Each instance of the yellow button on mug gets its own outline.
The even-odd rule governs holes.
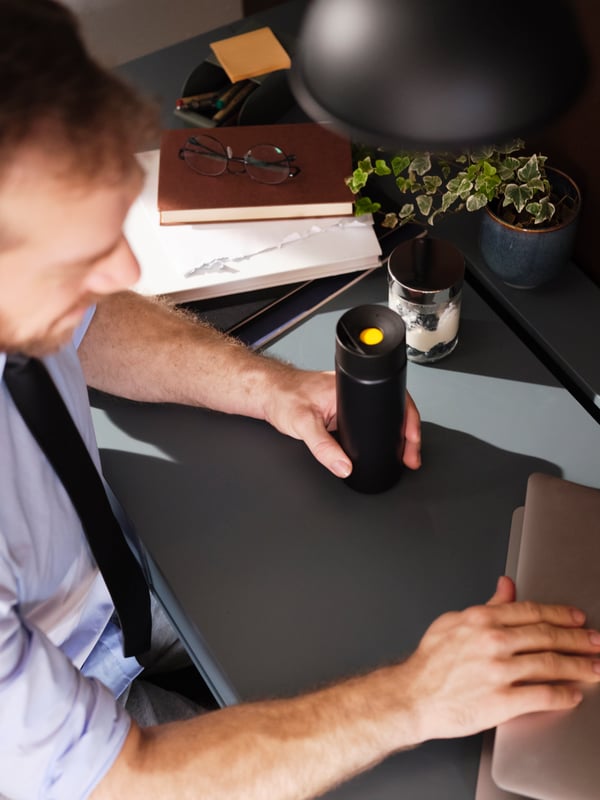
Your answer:
[[[374,327],[364,328],[360,333],[359,336],[360,341],[364,344],[370,345],[374,345],[378,344],[383,341],[384,337],[383,331],[381,329]]]

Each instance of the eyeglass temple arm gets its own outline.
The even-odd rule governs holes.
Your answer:
[[[220,152],[211,148],[203,143],[198,141],[195,137],[190,137],[185,144],[179,151],[179,157],[183,158],[185,152],[198,153],[204,153],[217,156],[224,159],[229,158],[228,154]],[[193,147],[189,147],[189,145],[193,145]]]

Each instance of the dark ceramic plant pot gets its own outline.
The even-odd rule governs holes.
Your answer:
[[[568,221],[548,228],[530,229],[521,229],[509,224],[498,217],[487,207],[482,217],[480,233],[480,250],[490,270],[500,277],[507,285],[524,289],[537,287],[557,277],[569,261],[571,257],[581,202],[581,197],[578,187],[570,177],[556,169],[547,168],[548,177],[557,193],[562,196],[566,195],[573,199],[574,212]]]

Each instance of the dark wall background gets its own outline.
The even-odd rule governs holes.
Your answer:
[[[574,260],[600,286],[600,254],[596,238],[600,224],[600,47],[600,5],[594,0],[570,0],[579,17],[581,29],[591,64],[591,72],[589,82],[584,92],[572,109],[562,118],[535,136],[527,140],[528,147],[548,155],[548,161],[571,175],[577,181],[583,196],[582,215],[578,229]],[[561,53],[555,54],[549,53],[548,57],[561,57]]]

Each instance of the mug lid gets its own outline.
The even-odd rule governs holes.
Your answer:
[[[336,361],[343,370],[357,378],[369,380],[381,380],[404,366],[406,359],[405,327],[400,315],[386,306],[374,304],[353,307],[339,319],[336,328]]]

